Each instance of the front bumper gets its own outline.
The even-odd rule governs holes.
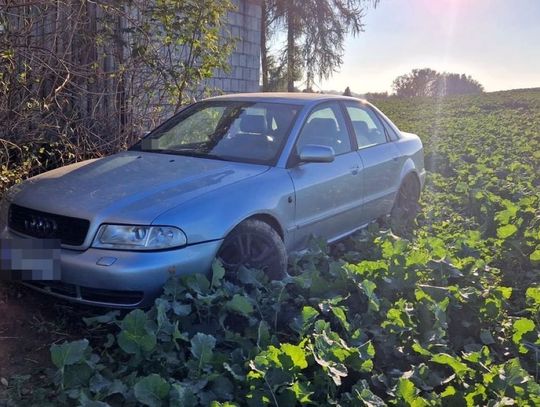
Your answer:
[[[180,249],[155,252],[118,251],[90,248],[84,251],[61,249],[60,267],[61,281],[28,281],[23,284],[35,289],[62,298],[84,304],[108,307],[123,308],[146,307],[152,305],[156,297],[160,295],[164,284],[171,276],[208,272],[223,241],[219,240],[185,247]],[[1,238],[20,239],[22,238],[5,229]]]

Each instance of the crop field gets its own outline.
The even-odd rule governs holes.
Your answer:
[[[50,350],[51,361],[38,370],[0,384],[0,405],[76,405],[98,407],[110,405],[185,406],[292,406],[296,405],[337,406],[473,406],[540,406],[540,90],[521,90],[442,99],[382,100],[375,104],[403,130],[418,134],[424,142],[428,177],[415,227],[398,236],[377,224],[330,248],[314,240],[308,253],[291,259],[288,278],[270,283],[261,272],[245,270],[230,278],[217,263],[211,276],[197,275],[170,281],[152,309],[77,319],[71,311],[69,319],[78,323],[80,335],[71,328],[64,343],[62,336],[41,340]],[[30,313],[17,316],[32,319]]]

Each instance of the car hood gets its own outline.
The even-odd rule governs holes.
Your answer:
[[[113,222],[139,224],[149,224],[162,213],[198,196],[226,185],[260,174],[270,168],[265,166],[183,156],[143,152],[129,151],[104,158],[86,161],[57,169],[32,178],[11,189],[8,195],[8,200],[22,206],[46,212],[87,219],[93,223]]]

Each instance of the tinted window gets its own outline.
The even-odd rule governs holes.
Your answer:
[[[387,141],[384,127],[374,112],[367,107],[358,104],[346,103],[346,108],[352,123],[359,149],[360,148],[386,143]]]
[[[350,139],[342,112],[337,104],[326,104],[315,109],[309,116],[300,134],[297,144],[297,152],[299,153],[302,147],[309,144],[329,146],[333,148],[336,155],[352,151],[351,146]]]
[[[300,107],[291,105],[268,103],[216,101],[198,103],[187,109],[157,129],[139,143],[136,147],[144,151],[161,152],[171,154],[186,155],[234,161],[267,164],[273,163],[277,158],[293,124]]]

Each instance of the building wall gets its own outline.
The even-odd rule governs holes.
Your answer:
[[[208,81],[208,86],[220,90],[225,93],[254,92],[258,91],[260,87],[261,27],[261,23],[262,13],[260,0],[233,0],[236,6],[236,11],[230,12],[228,19],[228,29],[233,37],[238,38],[237,46],[230,58],[231,69],[229,73],[219,70],[212,79]]]

